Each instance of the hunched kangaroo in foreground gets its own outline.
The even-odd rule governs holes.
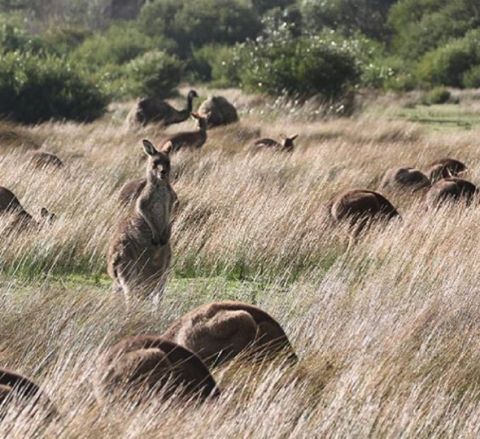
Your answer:
[[[192,352],[181,346],[158,336],[140,336],[126,337],[110,348],[100,357],[95,378],[95,385],[97,397],[102,400],[112,394],[118,393],[143,402],[148,397],[170,396],[175,392],[181,391],[181,396],[191,397],[196,395],[202,399],[219,396],[220,392],[206,365]]]
[[[207,304],[199,307],[181,317],[170,326],[162,336],[189,349],[197,355],[209,366],[222,364],[241,353],[249,352],[261,358],[272,357],[283,352],[288,360],[296,361],[297,357],[284,330],[277,321],[264,311],[254,306],[239,302],[231,301],[223,301]]]
[[[163,292],[167,272],[170,264],[171,250],[169,241],[171,232],[171,213],[177,197],[169,181],[171,143],[167,143],[160,152],[149,140],[143,140],[144,150],[148,157],[146,183],[138,197],[133,208],[128,210],[125,216],[118,223],[110,242],[107,259],[109,274],[115,282],[115,289],[124,293],[127,301],[132,293],[143,296],[156,295],[160,298]]]

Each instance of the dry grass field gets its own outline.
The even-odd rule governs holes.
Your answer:
[[[172,271],[162,303],[135,301],[127,312],[122,296],[114,296],[106,270],[105,250],[114,225],[121,214],[116,197],[124,181],[144,174],[141,138],[159,142],[166,134],[152,127],[131,131],[122,123],[129,107],[118,103],[104,119],[90,125],[52,123],[29,128],[0,123],[0,184],[14,190],[27,211],[36,216],[43,205],[58,216],[52,227],[0,239],[0,365],[26,374],[39,383],[59,409],[60,417],[47,424],[11,409],[0,425],[1,437],[121,438],[332,437],[478,437],[480,433],[480,209],[455,206],[428,213],[422,203],[422,192],[414,196],[386,193],[404,219],[372,230],[348,253],[345,230],[332,227],[322,206],[334,193],[351,188],[376,188],[385,169],[399,164],[426,168],[431,161],[450,155],[469,165],[468,179],[480,184],[480,95],[462,95],[460,104],[448,110],[470,121],[468,125],[413,122],[405,99],[381,98],[367,102],[364,109],[351,118],[321,118],[310,103],[300,106],[282,101],[270,102],[231,90],[224,93],[238,105],[241,123],[210,131],[206,146],[199,152],[181,152],[173,156],[173,184],[181,203],[174,221]],[[91,383],[96,358],[101,350],[126,335],[159,334],[171,321],[201,303],[231,298],[260,306],[281,322],[301,360],[295,367],[271,363],[254,369],[239,360],[212,371],[223,392],[219,399],[202,404],[180,402],[174,398],[139,406],[112,401],[97,403]],[[249,154],[247,145],[260,135],[300,134],[293,154]],[[66,168],[56,172],[31,170],[23,158],[35,146],[59,154]],[[167,132],[194,127],[191,121]],[[0,229],[8,225],[8,218],[1,218]]]

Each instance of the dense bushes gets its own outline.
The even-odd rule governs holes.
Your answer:
[[[349,87],[359,83],[362,70],[362,60],[358,53],[366,48],[360,48],[358,41],[345,39],[332,33],[316,36],[295,38],[287,32],[278,32],[270,37],[238,45],[233,48],[212,46],[204,48],[196,55],[210,66],[211,79],[218,85],[229,86],[240,85],[250,90],[276,95],[285,94],[307,97],[318,94],[330,99],[338,97]],[[364,58],[370,57],[365,49]]]
[[[260,19],[253,8],[246,3],[236,0],[198,0],[194,2],[187,0],[156,0],[145,5],[140,14],[140,26],[147,34],[153,37],[164,37],[174,40],[178,46],[179,54],[183,56],[190,53],[191,47],[200,47],[209,43],[226,44],[231,44],[255,37],[261,30]]]
[[[327,98],[335,98],[342,94],[347,86],[355,84],[358,79],[360,73],[354,56],[347,46],[339,46],[334,42],[318,37],[304,37],[298,39],[284,38],[277,38],[253,45],[247,46],[250,53],[248,62],[241,74],[241,81],[248,89],[274,94],[280,94],[284,93],[305,96],[321,94]]]
[[[426,54],[419,64],[418,71],[418,75],[421,80],[429,84],[438,85],[446,85],[456,87],[464,87],[464,78],[471,81],[474,73],[467,74],[473,66],[480,65],[480,29],[469,33],[463,38],[455,40],[446,45]]]
[[[86,75],[67,62],[56,57],[44,57],[16,52],[10,52],[2,57],[0,65],[0,114],[13,120],[28,123],[35,123],[53,119],[61,120],[68,119],[83,122],[92,120],[100,116],[104,113],[108,100],[106,96],[95,83],[88,79]]]
[[[139,31],[136,26],[125,24],[112,25],[104,34],[97,34],[85,40],[76,50],[73,54],[73,58],[84,63],[92,68],[111,64],[120,65],[125,63],[141,55],[147,51],[154,49],[155,45],[149,37]]]
[[[182,75],[182,63],[175,57],[165,52],[159,51],[150,51],[132,61],[127,65],[126,72],[127,77],[132,81],[131,89],[132,95],[143,96],[149,96],[162,98],[171,96],[175,88],[179,83]]]

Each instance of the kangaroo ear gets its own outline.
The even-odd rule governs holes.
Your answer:
[[[173,143],[170,139],[170,141],[167,141],[163,146],[161,152],[162,152],[168,155],[170,154],[173,148]]]
[[[56,219],[55,216],[55,214],[51,213],[45,208],[43,207],[40,212],[41,217],[51,223]]]
[[[152,156],[156,154],[157,152],[156,148],[155,147],[149,140],[145,139],[143,141],[144,150],[147,155]]]
[[[298,134],[296,134],[294,135],[289,137],[289,138],[292,142],[294,140],[298,137]]]

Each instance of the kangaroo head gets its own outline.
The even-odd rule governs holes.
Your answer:
[[[46,224],[51,224],[55,222],[56,220],[56,215],[50,212],[45,208],[43,206],[40,211],[40,217],[43,223]]]
[[[285,136],[284,140],[283,141],[283,145],[284,149],[288,151],[292,151],[294,148],[294,141],[298,136],[298,134],[295,134],[295,135],[287,137]]]
[[[196,91],[192,89],[192,90],[189,91],[188,96],[189,99],[197,98],[199,97]]]
[[[207,119],[199,114],[195,112],[190,115],[194,118],[197,119],[198,124],[198,128],[201,130],[206,130],[207,128]]]
[[[170,172],[170,160],[169,156],[173,145],[171,140],[164,144],[161,150],[157,150],[155,146],[150,141],[145,139],[143,142],[144,150],[149,158],[147,165],[147,179],[152,180],[164,180],[168,181]]]

